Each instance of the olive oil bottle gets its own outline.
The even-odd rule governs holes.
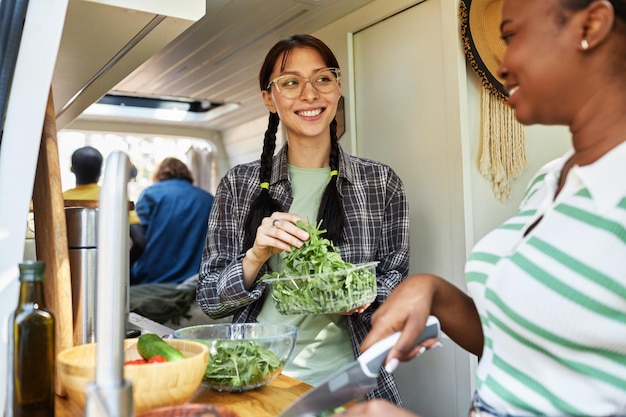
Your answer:
[[[19,265],[19,274],[20,287],[18,304],[13,316],[13,364],[12,399],[13,417],[53,417],[55,400],[54,385],[54,317],[45,307],[43,284],[45,267],[44,263],[40,261],[27,261]]]

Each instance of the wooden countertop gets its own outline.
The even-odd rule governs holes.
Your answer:
[[[239,417],[276,417],[280,412],[310,389],[310,385],[284,375],[280,375],[269,384],[259,389],[238,393],[221,392],[210,390],[202,385],[198,389],[188,402],[193,403],[202,403],[221,406],[237,413]],[[56,417],[84,417],[84,410],[66,398],[56,397]]]

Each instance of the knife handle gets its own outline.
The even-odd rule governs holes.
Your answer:
[[[373,378],[377,377],[380,373],[380,369],[389,352],[397,342],[402,332],[397,332],[381,340],[373,345],[361,355],[357,359],[360,363],[364,373]],[[430,315],[427,320],[424,330],[415,342],[414,346],[418,345],[426,340],[440,337],[440,324],[438,319],[434,316]]]

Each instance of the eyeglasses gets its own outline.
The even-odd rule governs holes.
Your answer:
[[[268,91],[273,83],[280,94],[287,98],[296,98],[300,96],[304,90],[307,82],[310,82],[313,87],[321,93],[329,93],[335,90],[340,79],[340,68],[326,68],[318,71],[309,78],[290,74],[277,77],[269,82],[267,86]]]

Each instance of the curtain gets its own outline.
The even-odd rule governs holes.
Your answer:
[[[216,185],[216,178],[217,177],[215,156],[211,148],[194,145],[187,150],[186,154],[188,162],[188,166],[194,178],[194,184],[199,187],[215,195]]]

